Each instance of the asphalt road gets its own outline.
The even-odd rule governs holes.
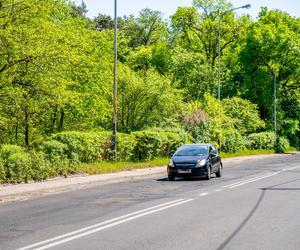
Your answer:
[[[0,205],[0,249],[126,249],[235,249],[239,250],[248,249],[296,250],[300,249],[300,154],[227,162],[222,178],[213,178],[209,181],[201,180],[178,180],[171,182],[167,180],[165,175],[157,176],[115,184],[111,184],[47,196],[36,199],[5,204]]]

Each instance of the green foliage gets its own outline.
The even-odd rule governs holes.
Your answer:
[[[119,100],[118,107],[118,127],[121,132],[128,132],[146,129],[150,127],[162,126],[160,127],[168,126],[178,119],[182,105],[182,96],[181,91],[174,88],[172,88],[170,80],[166,77],[159,75],[156,71],[152,70],[147,71],[142,78],[137,74],[125,67],[120,70],[118,85]]]
[[[225,152],[226,153],[233,153],[244,150],[245,149],[244,140],[240,133],[236,130],[232,129],[230,130],[226,130],[222,132],[221,151]]]
[[[247,137],[247,143],[246,147],[249,149],[254,150],[266,149],[266,150],[270,149],[274,149],[275,143],[276,142],[275,135],[273,132],[263,132],[259,133],[255,133],[251,134]]]
[[[280,137],[277,150],[281,152],[286,150],[289,140],[292,146],[300,148],[300,26],[299,19],[278,10],[270,11],[264,7],[256,21],[246,16],[236,16],[233,11],[226,11],[233,7],[228,0],[193,0],[193,7],[179,7],[169,21],[164,19],[159,11],[144,9],[137,16],[119,17],[118,50],[118,105],[117,109],[118,135],[118,157],[122,161],[151,159],[158,156],[169,156],[181,142],[212,142],[227,152],[239,151],[245,147],[249,149],[273,149],[275,142],[274,134],[268,132],[256,133],[273,130],[273,101],[274,81],[276,77],[278,132]],[[110,132],[112,128],[113,36],[113,18],[100,14],[92,20],[86,17],[86,7],[83,2],[77,6],[73,2],[62,0],[34,0],[18,1],[2,0],[0,4],[0,139],[1,148],[0,167],[0,180],[8,182],[39,180],[58,175],[67,175],[78,171],[78,166],[81,162],[88,163],[112,159],[112,137]],[[221,33],[221,101],[216,99],[217,92],[218,26]]]
[[[137,143],[134,152],[133,159],[136,161],[148,161],[160,156],[169,156],[183,143],[184,143],[178,134],[165,132],[139,131],[141,132],[135,132],[131,134],[136,138]]]
[[[264,123],[260,118],[259,113],[257,109],[257,105],[254,104],[247,100],[242,99],[238,97],[232,97],[234,98],[229,98],[222,100],[222,104],[224,104],[225,111],[226,115],[227,115],[232,118],[234,122],[234,126],[239,132],[243,134],[256,132],[259,129],[263,128],[264,124]]]
[[[57,173],[50,162],[46,159],[46,157],[44,153],[40,151],[33,151],[31,152],[30,153],[30,165],[31,175],[31,179],[35,181],[41,181],[45,180],[50,177],[58,175],[57,174]],[[61,162],[59,163],[63,165],[63,162]]]
[[[95,162],[109,159],[111,145],[110,140],[111,142],[111,134],[108,132],[103,132],[97,133],[89,132],[89,133],[70,131],[72,132],[64,132],[52,135],[51,139],[58,141],[66,145],[65,154],[67,155],[68,159],[74,161],[78,161],[86,163],[91,162]]]
[[[4,170],[4,182],[15,183],[28,182],[29,179],[30,181],[31,173],[31,167],[29,154],[25,152],[23,148],[13,145],[3,145],[0,149],[0,158],[2,162],[2,167]]]
[[[279,137],[276,143],[275,151],[278,153],[283,153],[288,151],[290,147],[290,144],[288,139],[281,137]]]

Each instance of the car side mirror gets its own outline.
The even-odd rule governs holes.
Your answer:
[[[211,152],[211,156],[215,157],[215,156],[219,155],[218,154],[216,150],[212,150]]]

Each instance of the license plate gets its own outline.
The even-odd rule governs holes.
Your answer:
[[[178,169],[178,173],[191,173],[191,169]]]

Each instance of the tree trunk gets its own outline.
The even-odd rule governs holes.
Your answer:
[[[29,117],[28,106],[26,106],[25,109],[25,146],[28,147],[29,145]]]
[[[59,132],[61,132],[63,128],[63,126],[65,114],[63,109],[61,109],[60,117],[59,128],[58,127]]]
[[[19,119],[18,115],[16,120],[15,135],[15,144],[18,144],[18,137],[19,123]]]

